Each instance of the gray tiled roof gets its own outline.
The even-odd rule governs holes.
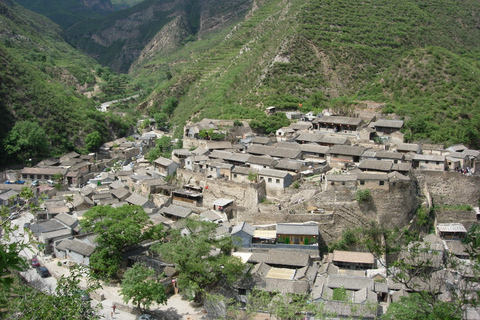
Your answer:
[[[342,125],[340,124],[347,125],[351,125],[358,126],[362,124],[363,120],[360,118],[349,117],[337,116],[322,116],[324,117],[313,119],[312,123],[320,123],[335,124]]]
[[[404,156],[402,153],[389,151],[377,151],[375,154],[375,158],[384,159],[402,160]]]
[[[323,134],[317,133],[301,132],[295,139],[295,141],[319,143],[323,137]]]
[[[398,129],[402,128],[402,127],[404,123],[402,120],[395,120],[379,119],[379,120],[375,122],[375,127],[381,127],[394,128]]]
[[[209,158],[214,159],[227,159],[233,155],[233,153],[231,152],[219,150],[214,150],[209,154]]]
[[[260,169],[258,173],[260,176],[264,176],[280,178],[285,178],[289,173],[285,171],[281,170],[269,169],[262,168],[264,169]]]
[[[365,149],[364,147],[357,146],[337,145],[333,145],[328,153],[333,154],[346,155],[353,156],[361,156],[363,153]]]
[[[192,210],[188,208],[172,204],[171,206],[161,208],[160,211],[161,213],[175,216],[179,217],[184,218],[188,217],[192,212]]]
[[[307,266],[310,260],[310,256],[306,253],[299,250],[295,251],[291,250],[269,250],[267,257],[266,263],[270,265],[278,265],[296,267],[302,267]]]
[[[71,242],[66,245],[66,249],[80,254],[88,257],[94,252],[95,248],[95,246],[89,244],[79,240],[75,239],[74,238]]]
[[[234,235],[239,232],[242,231],[248,234],[253,237],[255,228],[251,225],[246,222],[243,222],[237,225],[232,228],[231,234]]]
[[[387,160],[380,160],[369,159],[362,161],[358,166],[358,168],[368,170],[385,171],[389,171],[392,169],[393,161]]]
[[[327,286],[333,289],[335,288],[339,288],[343,287],[348,290],[360,290],[364,288],[373,289],[374,283],[373,279],[364,277],[353,276],[341,275],[328,275]]]
[[[317,235],[318,237],[319,231],[318,224],[298,223],[277,223],[276,230],[277,234],[301,235]]]

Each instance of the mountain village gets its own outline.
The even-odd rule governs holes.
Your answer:
[[[445,148],[440,145],[403,143],[403,120],[384,119],[380,113],[362,112],[352,117],[320,114],[285,113],[292,123],[267,136],[255,134],[246,121],[205,119],[184,126],[183,149],[174,149],[171,158],[158,157],[152,164],[144,157],[164,133],[156,129],[154,123],[142,133],[103,144],[97,153],[82,155],[73,151],[55,159],[44,159],[34,166],[2,173],[0,205],[12,207],[20,200],[19,195],[23,187],[30,186],[37,198],[43,198],[35,217],[23,227],[29,228],[39,243],[38,256],[42,262],[61,266],[51,272],[54,277],[74,264],[87,266],[96,246],[95,234],[82,232],[79,223],[85,213],[94,206],[110,206],[139,205],[146,211],[154,224],[161,224],[167,229],[183,227],[182,220],[192,218],[210,221],[218,225],[215,237],[233,237],[238,247],[232,254],[241,258],[248,268],[252,281],[238,281],[231,285],[212,290],[242,303],[254,288],[269,292],[308,294],[312,303],[325,302],[326,309],[342,318],[374,319],[385,312],[389,304],[409,294],[411,287],[394,281],[384,257],[368,252],[327,249],[348,230],[374,224],[407,232],[419,225],[417,208],[437,208],[431,234],[424,235],[418,245],[427,248],[415,263],[428,262],[433,275],[428,281],[414,280],[422,287],[438,286],[438,293],[445,302],[451,299],[451,284],[462,282],[465,275],[446,263],[447,254],[469,266],[467,253],[462,242],[470,228],[480,220],[478,201],[480,197],[480,152],[458,144]],[[141,243],[122,255],[124,270],[139,260],[166,276],[166,283],[175,283],[175,265],[161,261],[149,251],[149,243]],[[135,313],[135,308],[119,300],[114,302],[119,310]],[[469,309],[464,313],[464,319],[480,319],[479,310]],[[205,133],[221,133],[225,138],[218,141],[205,138]],[[342,301],[333,299],[339,289],[345,290],[347,298]],[[106,298],[100,289],[92,298],[101,301]],[[219,311],[205,308],[206,315]],[[275,114],[275,107],[269,107],[266,112]]]

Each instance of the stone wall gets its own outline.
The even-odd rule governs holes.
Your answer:
[[[419,187],[422,195],[425,195],[428,191],[431,195],[434,205],[465,205],[478,206],[478,202],[480,198],[480,176],[467,176],[457,172],[436,172],[416,171],[415,174],[417,178]]]
[[[203,207],[208,209],[213,207],[212,203],[219,198],[234,199],[234,210],[236,214],[246,211],[246,212],[257,211],[257,207],[260,200],[266,197],[265,181],[261,181],[258,183],[240,183],[226,180],[206,178],[205,174],[192,172],[188,170],[180,169],[177,172],[177,177],[180,181],[181,184],[191,183],[195,180],[195,184],[203,188]]]

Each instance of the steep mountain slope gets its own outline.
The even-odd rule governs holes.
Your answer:
[[[33,13],[12,2],[1,0],[0,5],[0,108],[1,115],[0,136],[0,146],[4,147],[5,138],[18,121],[31,121],[39,123],[46,133],[45,138],[50,146],[49,154],[55,155],[82,146],[84,137],[90,132],[99,131],[107,138],[109,135],[114,136],[123,128],[124,121],[111,115],[106,116],[95,109],[93,100],[89,100],[76,90],[95,84],[95,78],[92,70],[98,67],[93,60],[75,50],[62,40],[59,27],[44,17]],[[0,158],[0,164],[16,161],[15,155],[8,155],[2,151]]]
[[[168,25],[171,29],[171,22],[180,19],[181,23],[174,25],[182,40],[191,35],[201,35],[214,29],[222,27],[241,16],[248,8],[250,0],[215,1],[211,0],[148,0],[122,11],[111,14],[106,18],[89,21],[88,25],[80,23],[66,30],[67,38],[73,45],[94,57],[101,63],[109,66],[114,70],[120,72],[127,72],[131,64],[140,54],[142,50],[162,28]]]
[[[114,11],[113,4],[108,0],[17,0],[15,1],[28,9],[43,15],[47,17],[64,28],[66,28],[77,22],[100,17]]]
[[[176,124],[181,124],[192,116],[204,117],[245,118],[261,117],[263,108],[272,105],[280,109],[298,109],[300,103],[304,109],[327,107],[336,104],[353,104],[354,100],[370,99],[387,103],[389,112],[396,111],[407,120],[407,139],[428,139],[434,142],[461,142],[478,144],[479,120],[478,95],[463,92],[477,92],[480,83],[468,73],[476,75],[480,53],[480,12],[476,1],[433,0],[392,2],[384,0],[355,1],[339,0],[314,1],[310,0],[266,0],[254,2],[251,10],[239,24],[206,35],[169,53],[145,48],[140,60],[133,65],[131,73],[139,82],[152,83],[152,76],[164,80],[146,103],[141,106],[155,113],[166,97],[173,95],[181,101],[175,113]],[[406,75],[410,74],[408,59],[422,54],[422,62],[414,78]],[[428,114],[427,123],[416,125],[417,114]],[[379,84],[389,84],[388,88],[379,91]],[[442,117],[437,117],[438,109],[444,109]],[[161,43],[163,38],[159,35],[155,43]],[[432,85],[427,87],[420,84],[426,81]],[[448,63],[448,72],[443,71],[446,67],[442,62]],[[168,72],[173,78],[162,76]],[[421,82],[418,87],[411,81]]]

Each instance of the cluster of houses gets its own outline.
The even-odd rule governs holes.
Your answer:
[[[303,119],[268,136],[256,136],[245,122],[243,126],[235,126],[234,122],[206,119],[185,127],[183,140],[184,149],[173,150],[171,159],[160,157],[151,164],[142,157],[154,145],[157,134],[153,132],[127,139],[123,138],[104,144],[98,153],[85,155],[71,152],[58,159],[47,159],[4,178],[12,180],[39,181],[32,186],[38,196],[46,196],[31,227],[43,252],[79,264],[88,265],[90,256],[95,250],[95,235],[82,233],[78,222],[86,211],[97,205],[109,205],[113,207],[136,205],[143,207],[154,224],[162,224],[167,228],[182,228],[182,219],[193,217],[217,223],[216,237],[232,236],[242,249],[235,254],[252,265],[252,281],[238,281],[232,289],[236,298],[242,300],[254,287],[269,291],[310,294],[314,301],[332,301],[335,290],[342,288],[347,291],[348,303],[336,301],[327,306],[345,317],[352,316],[351,302],[357,304],[366,318],[375,318],[377,311],[362,310],[367,303],[395,302],[410,289],[387,278],[382,263],[369,253],[336,251],[325,257],[320,256],[319,246],[323,245],[318,223],[305,221],[301,223],[275,223],[265,226],[255,226],[246,222],[232,220],[228,210],[235,206],[235,200],[227,197],[204,199],[208,184],[197,180],[177,181],[178,185],[168,182],[179,172],[189,172],[205,181],[212,179],[236,185],[257,184],[265,188],[265,195],[279,195],[296,181],[306,176],[319,175],[325,189],[337,186],[388,190],[411,182],[412,170],[455,171],[463,169],[470,174],[475,172],[480,152],[458,144],[446,149],[435,145],[403,144],[402,120],[372,119],[368,121],[351,117],[303,115],[289,114],[290,119]],[[459,240],[466,235],[466,228],[451,223],[436,225],[437,237],[428,243],[436,243],[440,258],[449,251],[460,259],[466,259],[465,251]],[[4,185],[0,197],[0,205],[12,205],[20,191],[21,186]],[[202,139],[201,130],[212,130],[223,134],[229,129],[231,140],[215,141]],[[133,259],[140,252],[134,249],[125,259]],[[48,180],[54,181],[62,186],[62,191],[58,191]],[[442,257],[437,266],[439,271],[444,267]]]

